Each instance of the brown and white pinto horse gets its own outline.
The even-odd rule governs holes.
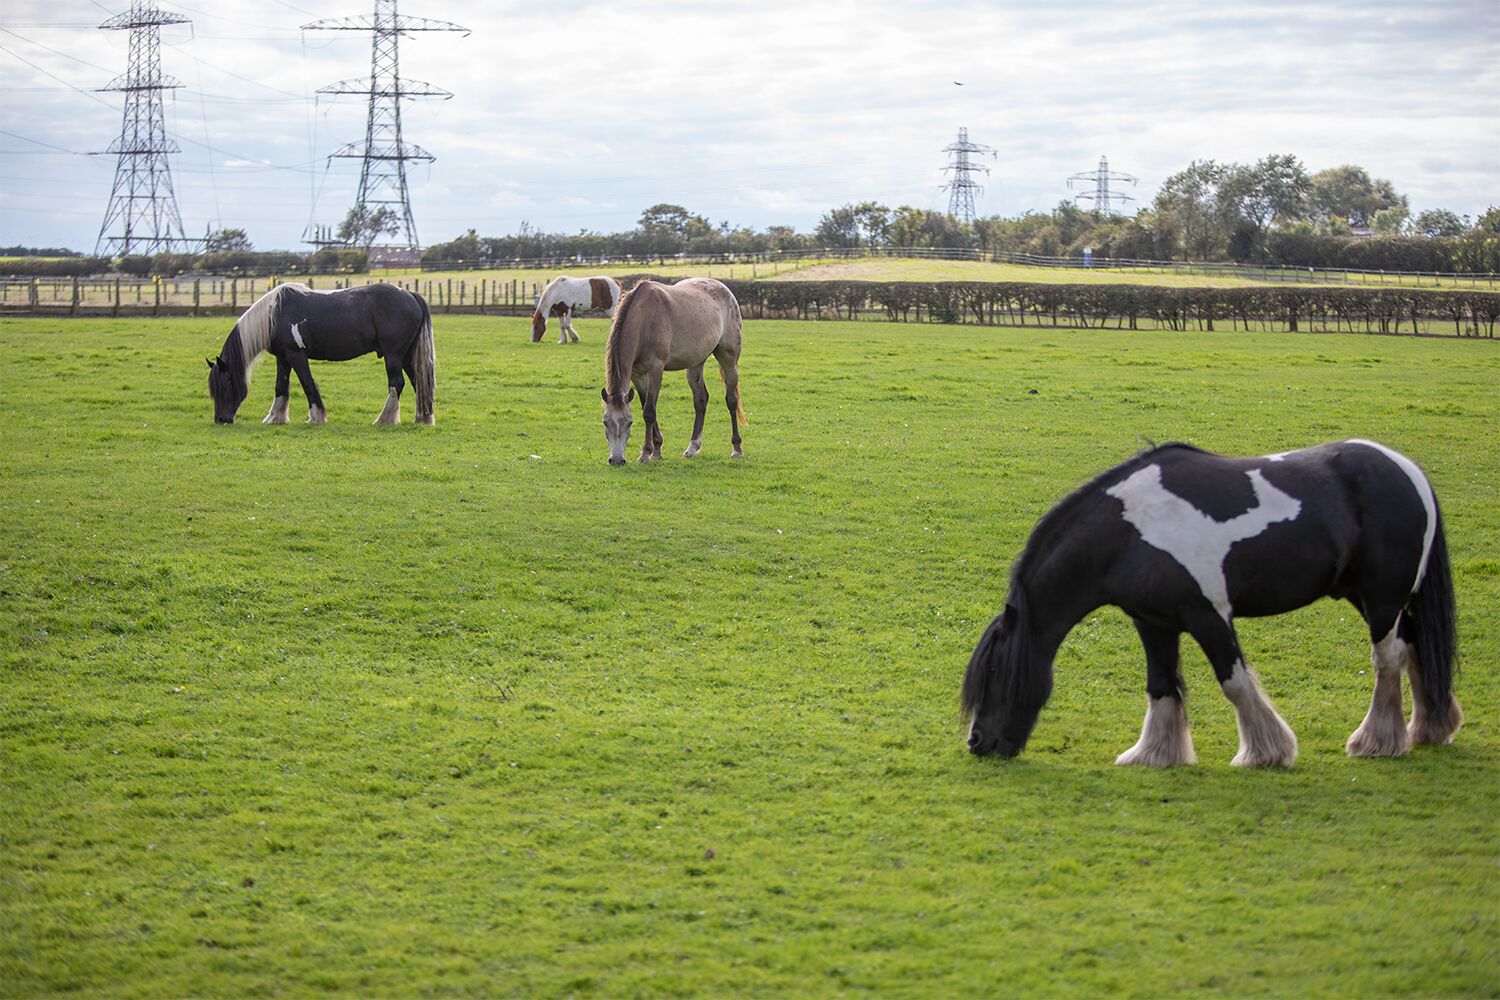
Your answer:
[[[561,330],[560,343],[578,342],[579,338],[572,326],[571,317],[574,312],[603,312],[612,319],[621,296],[621,288],[616,280],[607,276],[580,278],[561,276],[548,283],[539,297],[532,316],[532,342],[539,342],[545,334],[548,315],[559,317]]]
[[[737,300],[725,284],[710,278],[692,278],[670,285],[648,280],[634,287],[622,297],[606,345],[603,419],[611,465],[623,465],[632,421],[630,403],[638,389],[647,430],[639,461],[660,460],[663,438],[655,415],[663,371],[685,370],[695,406],[695,422],[692,437],[683,457],[691,457],[699,451],[709,393],[703,379],[703,368],[710,355],[718,360],[730,416],[732,457],[742,456],[739,425],[745,421],[738,388],[738,365],[742,341],[742,322]]]

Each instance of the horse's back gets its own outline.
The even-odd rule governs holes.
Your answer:
[[[1183,447],[1147,454],[1135,467],[1159,466],[1161,487],[1222,526],[1282,503],[1281,511],[1254,534],[1232,544],[1223,561],[1235,614],[1247,617],[1282,613],[1326,595],[1344,597],[1364,593],[1372,579],[1410,579],[1423,555],[1423,530],[1427,511],[1418,488],[1387,448],[1344,440],[1280,454],[1246,458],[1224,456]]]

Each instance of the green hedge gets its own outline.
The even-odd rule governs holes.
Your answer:
[[[17,276],[58,277],[84,276],[108,273],[111,268],[110,258],[94,257],[75,257],[53,258],[29,257],[10,260],[0,261],[0,273]]]
[[[851,319],[861,314],[879,313],[889,320],[1001,325],[1141,328],[1193,329],[1250,328],[1396,333],[1447,333],[1493,337],[1500,312],[1500,292],[1348,287],[1164,287],[1143,285],[946,282],[791,281],[727,280],[745,315],[752,318]],[[620,280],[627,288],[652,275],[631,275]],[[669,283],[678,279],[654,278]]]

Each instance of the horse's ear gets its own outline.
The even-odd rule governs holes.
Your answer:
[[[607,403],[609,399],[608,392],[606,388],[601,388],[601,399]]]
[[[214,359],[205,358],[206,363],[211,370],[215,367],[215,363]]]
[[[633,386],[626,393],[625,401],[628,403],[633,400],[634,396],[634,391]]]

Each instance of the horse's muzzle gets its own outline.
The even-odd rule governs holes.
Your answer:
[[[234,424],[234,418],[232,417],[227,418],[216,416],[214,421],[219,424]]]
[[[1012,758],[1018,755],[1020,748],[1003,740],[985,738],[976,733],[971,733],[968,740],[969,749],[971,753],[977,756],[986,756],[992,754],[1003,757]]]
[[[617,459],[612,457],[608,459],[610,465],[615,466],[621,466],[626,464],[626,460],[623,456]]]

